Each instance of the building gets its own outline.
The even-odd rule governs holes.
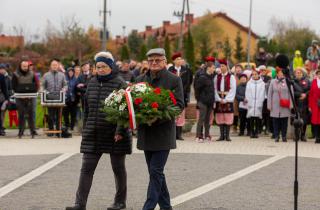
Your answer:
[[[7,36],[3,34],[1,35],[0,36],[0,48],[18,48],[22,49],[24,46],[24,37],[22,36]]]
[[[235,40],[239,31],[242,42],[242,47],[246,52],[248,40],[248,28],[244,26],[235,20],[230,17],[225,13],[221,12],[211,13],[210,14],[212,18],[220,27],[222,31],[218,36],[211,37],[213,51],[217,53],[219,58],[223,57],[223,44],[227,37],[234,52],[235,46]],[[150,35],[156,37],[159,46],[163,46],[164,40],[167,35],[171,41],[179,38],[180,32],[180,22],[174,23],[169,22],[171,21],[163,21],[162,26],[154,28],[148,24],[145,28],[145,30],[140,32],[136,31],[144,40],[147,40]],[[197,25],[205,16],[195,18],[193,14],[186,14],[185,19],[185,23],[183,27],[183,33],[187,33],[188,29],[187,22],[190,21],[191,27]],[[251,41],[250,55],[255,55],[257,48],[257,44],[259,37],[257,34],[251,31]],[[116,36],[114,41],[118,49],[127,42],[127,37]],[[194,48],[197,49],[197,46]]]

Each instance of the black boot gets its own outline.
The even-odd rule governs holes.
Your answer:
[[[18,137],[21,138],[22,138],[23,134],[24,136],[24,131],[23,130],[19,130]]]
[[[305,133],[301,133],[301,138],[299,139],[303,142],[306,142],[307,141],[306,134]]]
[[[230,126],[228,125],[223,126],[225,127],[225,140],[227,141],[231,141],[230,136]]]
[[[176,139],[179,140],[184,140],[182,137],[182,127],[180,126],[176,126],[176,133],[177,131],[176,135]]]
[[[76,205],[72,207],[66,207],[66,210],[86,210],[86,207],[78,205]]]
[[[215,141],[224,141],[225,137],[225,132],[224,125],[220,125],[219,128],[220,126],[220,137]]]
[[[108,207],[107,210],[118,210],[125,209],[126,208],[126,204],[124,203],[116,203],[112,204],[112,206]]]

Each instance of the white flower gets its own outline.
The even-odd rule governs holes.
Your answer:
[[[140,84],[136,84],[132,86],[132,91],[135,92],[140,93],[144,93],[146,92],[150,89],[146,84],[142,83],[138,83]]]
[[[119,111],[124,111],[127,106],[125,103],[122,103],[119,107]]]
[[[113,104],[113,98],[115,97],[116,93],[116,91],[114,91],[110,94],[109,95],[105,100],[105,105],[108,105],[109,106]]]

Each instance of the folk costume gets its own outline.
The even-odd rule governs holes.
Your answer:
[[[236,81],[235,77],[231,73],[227,71],[226,73],[221,73],[216,76],[214,80],[215,88],[215,97],[216,105],[215,109],[216,117],[216,122],[220,128],[220,137],[217,141],[222,141],[224,140],[231,141],[230,136],[230,127],[233,123],[234,114],[233,103],[235,98],[236,92]],[[219,63],[227,66],[227,62],[224,60],[219,60]]]

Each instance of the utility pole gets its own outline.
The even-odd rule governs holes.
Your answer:
[[[189,0],[186,0],[187,8],[187,14],[190,15],[190,11]],[[189,21],[191,21],[189,17],[187,21],[189,22],[187,22],[188,26],[188,32],[190,32],[191,22]]]
[[[104,51],[106,50],[107,34],[107,14],[108,12],[110,16],[111,15],[111,11],[108,11],[107,8],[107,0],[102,0],[104,1],[103,8],[103,12],[102,10],[103,16],[103,22],[102,39],[102,44],[101,48],[103,52]]]
[[[181,51],[182,47],[183,35],[183,29],[184,25],[183,27],[185,12],[185,8],[186,0],[183,0],[182,11],[183,12],[177,11],[179,12],[174,11],[173,15],[179,18],[180,18],[180,32],[178,46],[178,51]]]
[[[126,33],[126,26],[122,26],[123,32],[123,39],[125,37]]]
[[[251,30],[252,14],[252,0],[250,0],[250,9],[249,22],[248,35],[247,50],[247,65],[249,69],[251,69],[250,62],[250,56],[251,40]]]

